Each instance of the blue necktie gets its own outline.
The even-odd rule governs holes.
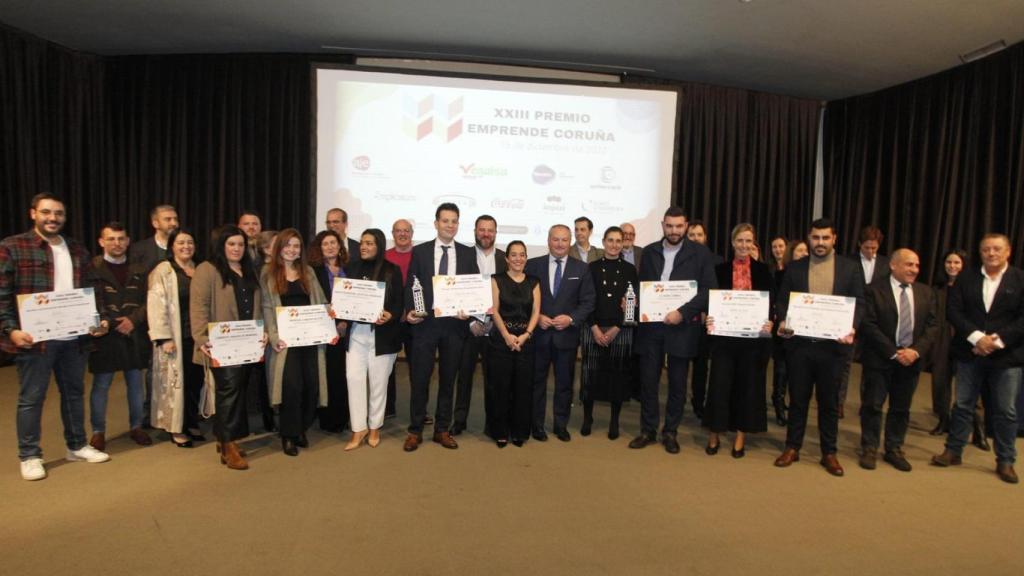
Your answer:
[[[562,259],[556,259],[556,267],[554,276],[553,289],[553,296],[557,296],[562,279],[563,272],[562,269]]]
[[[448,275],[448,251],[450,247],[441,245],[443,252],[439,265],[439,275]]]
[[[907,293],[908,284],[900,284],[901,290],[899,300],[897,346],[899,348],[908,348],[913,342],[913,323],[911,306],[909,296]]]

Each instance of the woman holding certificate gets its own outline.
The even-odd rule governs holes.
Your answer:
[[[404,301],[401,269],[385,259],[386,241],[383,231],[370,228],[361,234],[358,258],[352,259],[347,273],[350,278],[382,283],[385,291],[384,307],[375,323],[352,322],[349,331],[346,365],[350,422],[353,434],[345,450],[357,449],[364,441],[374,448],[380,443],[380,429],[383,425],[388,381],[402,343],[400,320],[404,309]]]
[[[306,432],[315,418],[318,399],[321,406],[326,404],[328,397],[324,345],[298,345],[285,339],[278,315],[278,309],[316,305],[323,306],[328,303],[313,270],[306,264],[301,236],[295,228],[289,228],[279,232],[273,245],[271,261],[264,268],[260,279],[263,313],[271,346],[268,360],[268,382],[271,404],[279,409],[279,428],[284,454],[297,457],[300,447],[308,447]],[[286,314],[285,321],[291,316]]]
[[[706,321],[707,332],[712,338],[712,367],[703,423],[711,431],[705,452],[710,456],[719,452],[719,434],[732,430],[737,432],[732,451],[733,458],[742,458],[745,454],[745,434],[767,431],[767,421],[763,375],[759,376],[756,371],[766,369],[758,360],[765,352],[773,324],[769,318],[775,286],[771,271],[767,265],[751,258],[751,249],[754,245],[755,230],[751,224],[743,223],[733,228],[732,235],[733,257],[715,267],[719,290],[768,292],[768,300],[759,333],[746,334],[747,337],[715,335],[715,319],[710,312]]]
[[[539,279],[524,272],[528,257],[525,244],[517,240],[509,243],[506,252],[507,271],[492,277],[493,300],[496,304],[493,316],[494,328],[490,333],[487,385],[492,387],[488,409],[494,412],[488,415],[491,435],[500,449],[506,447],[510,438],[515,445],[521,447],[530,434],[532,398],[532,382],[534,371],[534,349],[531,338],[540,316],[541,296]]]
[[[328,433],[341,433],[348,423],[349,415],[345,360],[346,352],[346,344],[340,339],[337,343],[327,345],[325,352],[328,398],[327,407],[320,408],[318,416],[321,430]],[[346,277],[345,267],[348,263],[350,256],[339,235],[329,228],[317,234],[309,248],[309,263],[313,270],[325,296],[329,301],[332,297],[335,281]],[[348,323],[339,319],[336,324],[339,337],[344,338]]]
[[[613,226],[606,230],[602,241],[604,249],[602,258],[589,264],[591,276],[595,285],[596,299],[594,311],[588,320],[587,327],[581,331],[582,351],[581,395],[584,411],[584,416],[581,433],[584,437],[590,435],[593,422],[593,409],[595,400],[611,402],[611,414],[608,437],[613,440],[619,437],[619,418],[622,402],[629,399],[633,376],[632,351],[633,329],[623,325],[623,311],[622,302],[630,285],[636,294],[639,290],[637,268],[620,258],[623,236],[621,228]]]
[[[147,316],[150,338],[154,347],[152,375],[152,408],[151,421],[154,427],[163,429],[171,434],[172,442],[179,448],[192,448],[194,440],[204,440],[199,429],[199,401],[203,380],[203,366],[184,361],[183,356],[194,349],[190,320],[190,286],[196,269],[193,259],[195,252],[195,239],[189,231],[179,228],[171,232],[168,238],[167,260],[158,264],[149,275],[147,299]]]
[[[209,328],[209,323],[260,320],[262,316],[259,285],[249,256],[245,233],[235,225],[224,225],[213,231],[212,238],[213,242],[211,259],[198,265],[192,278],[189,305],[189,315],[192,335],[194,342],[193,363],[206,366],[215,358]],[[215,383],[215,411],[213,422],[222,463],[232,469],[243,470],[249,467],[236,441],[249,435],[245,392],[252,364],[210,367]]]

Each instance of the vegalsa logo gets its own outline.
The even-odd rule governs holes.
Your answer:
[[[550,182],[555,179],[556,175],[555,171],[548,166],[543,164],[535,167],[532,173],[532,178],[535,183],[542,185],[548,184]]]
[[[474,163],[468,164],[460,164],[459,167],[463,177],[467,179],[475,179],[492,176],[497,177],[507,176],[508,172],[506,168],[499,166],[478,165]]]
[[[357,170],[361,171],[365,171],[369,169],[371,164],[369,157],[365,155],[361,155],[356,157],[352,159],[352,166]]]

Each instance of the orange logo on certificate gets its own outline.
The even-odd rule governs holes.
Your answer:
[[[34,296],[37,305],[49,305],[49,299],[46,294],[38,294]]]

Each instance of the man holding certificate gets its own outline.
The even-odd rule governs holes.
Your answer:
[[[436,240],[421,244],[413,248],[405,289],[405,318],[411,329],[412,338],[411,371],[411,419],[403,449],[408,452],[416,450],[422,441],[429,383],[433,372],[435,351],[438,355],[439,383],[433,440],[446,448],[455,449],[459,446],[449,432],[453,411],[452,405],[454,384],[461,357],[462,346],[469,333],[469,317],[464,315],[440,317],[435,315],[435,277],[472,274],[479,280],[479,270],[474,249],[454,241],[459,223],[459,207],[452,203],[442,203],[436,210],[434,223],[437,234]]]
[[[864,289],[863,272],[858,263],[835,254],[836,232],[831,220],[819,219],[812,222],[808,238],[811,253],[808,258],[793,261],[785,270],[779,292],[778,304],[779,334],[786,339],[787,365],[789,370],[791,403],[785,450],[775,461],[777,467],[787,467],[798,460],[804,437],[810,398],[814,393],[818,404],[818,421],[822,453],[821,464],[833,476],[841,476],[845,473],[836,456],[838,428],[838,388],[841,368],[847,354],[848,347],[853,345],[855,331],[864,308],[863,303]],[[796,304],[791,306],[791,294]]]
[[[635,346],[639,353],[642,395],[641,402],[641,434],[629,443],[630,448],[639,449],[658,441],[659,407],[658,389],[666,355],[668,359],[668,393],[663,424],[661,428],[661,441],[668,453],[677,454],[680,448],[676,437],[684,406],[688,363],[697,354],[700,334],[703,330],[701,315],[707,308],[709,290],[717,287],[712,253],[704,246],[686,239],[687,217],[680,207],[672,206],[665,212],[662,223],[664,239],[643,248],[639,277],[641,284],[641,321]],[[680,296],[669,305],[673,307],[652,321],[650,312],[645,320],[644,289],[645,282],[659,285],[664,288],[660,295],[678,289]],[[655,285],[653,294],[660,294]]]
[[[68,461],[103,462],[109,460],[109,455],[88,445],[84,426],[84,374],[90,346],[89,327],[95,327],[98,311],[91,293],[81,289],[89,267],[89,255],[83,246],[61,234],[66,218],[65,206],[62,200],[48,193],[41,193],[33,197],[29,214],[34,223],[33,230],[0,241],[0,349],[15,356],[20,388],[17,413],[17,430],[22,477],[26,480],[39,480],[46,477],[40,445],[42,411],[52,373],[55,377],[61,396],[61,410]],[[48,312],[45,308],[59,300],[63,304],[59,313]],[[60,332],[63,337],[47,338],[42,335],[51,330]],[[105,333],[105,320],[96,334]]]

